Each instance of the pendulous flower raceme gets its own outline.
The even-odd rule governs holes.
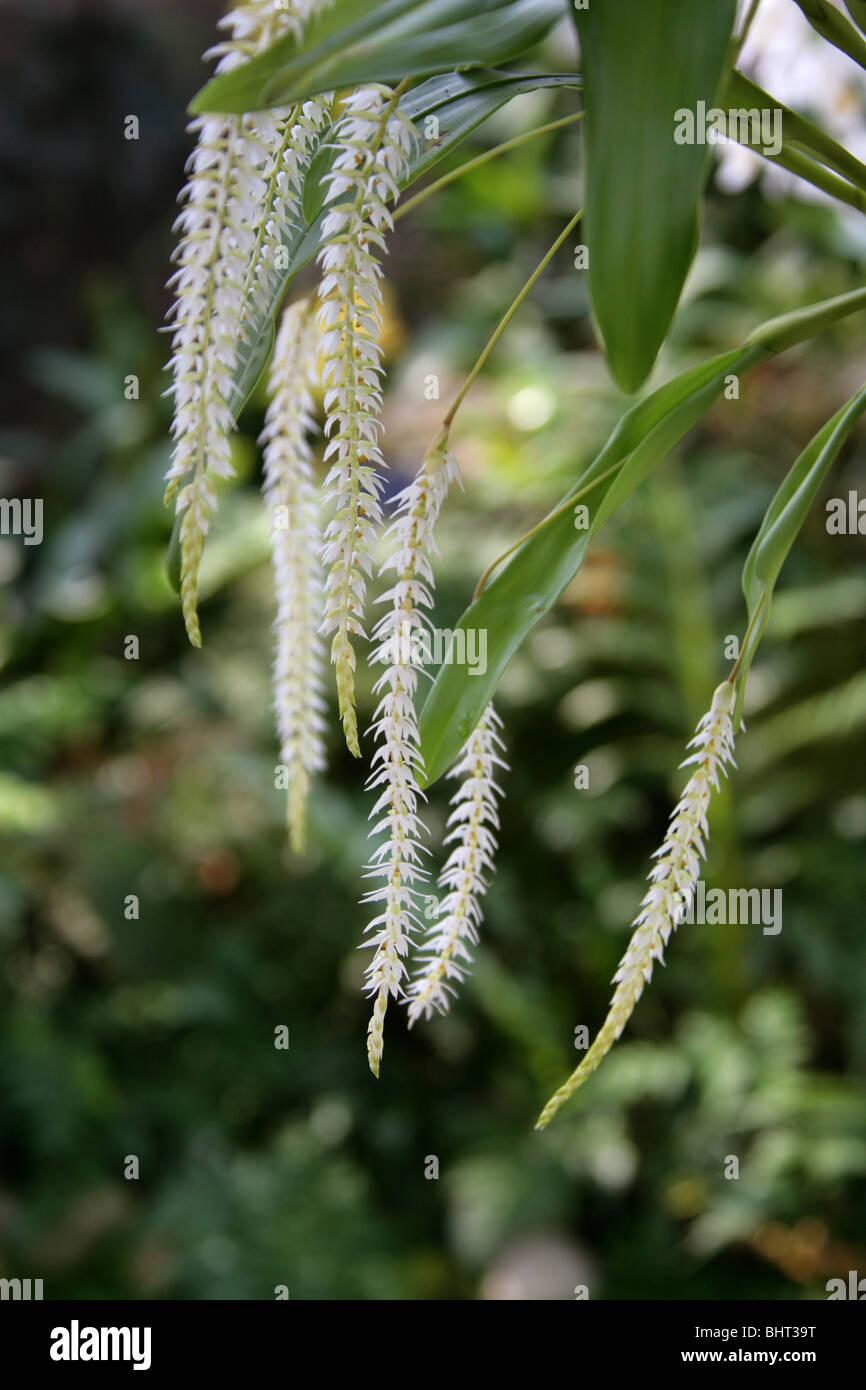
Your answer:
[[[301,208],[304,179],[328,126],[331,98],[325,93],[282,112],[264,113],[258,117],[257,132],[267,151],[262,170],[263,194],[258,214],[258,229],[241,292],[241,318],[245,321],[252,311],[264,314],[278,291],[282,270],[280,259],[286,245],[286,235],[292,231],[297,234],[304,228]]]
[[[180,196],[183,206],[174,226],[180,238],[174,257],[178,267],[169,283],[176,295],[168,320],[172,335],[173,455],[167,478],[166,502],[174,502],[180,526],[181,596],[185,624],[192,645],[202,644],[197,608],[198,573],[205,537],[216,502],[212,480],[231,477],[232,387],[249,296],[259,282],[264,252],[261,231],[290,214],[299,158],[303,160],[304,146],[284,143],[284,127],[293,120],[291,112],[274,112],[261,117],[205,115],[195,118],[188,129],[198,139],[187,166],[189,178]],[[227,72],[286,33],[300,33],[307,19],[322,6],[315,0],[251,0],[228,13],[220,23],[229,34],[204,56],[218,58],[217,72]],[[260,211],[273,187],[271,215],[263,219]]]
[[[409,1026],[422,1015],[429,1019],[435,1009],[445,1014],[454,990],[452,982],[461,983],[472,962],[470,948],[478,943],[482,914],[481,900],[489,886],[485,874],[492,872],[499,821],[496,802],[503,794],[495,779],[496,768],[508,769],[500,754],[505,750],[500,734],[502,721],[489,704],[448,776],[462,780],[453,798],[444,845],[454,843],[438,879],[438,887],[447,891],[440,905],[441,917],[432,925],[419,955],[418,969],[409,989]]]
[[[203,543],[216,502],[211,480],[232,476],[229,441],[233,421],[229,405],[240,312],[240,288],[252,250],[250,221],[256,201],[249,170],[243,180],[238,179],[234,156],[240,123],[206,116],[194,123],[199,139],[190,162],[190,178],[183,195],[187,202],[175,224],[182,237],[175,258],[180,266],[170,282],[177,294],[170,318],[172,325],[174,418],[173,425],[174,447],[165,500],[174,500],[180,517],[181,593],[184,619],[192,645],[202,644],[197,611],[197,578]]]
[[[426,833],[418,813],[420,752],[415,698],[421,665],[414,636],[429,623],[424,612],[432,607],[434,526],[456,467],[444,434],[430,448],[413,483],[397,497],[395,518],[386,534],[393,547],[381,570],[383,576],[394,572],[395,582],[380,601],[390,606],[374,628],[375,647],[370,660],[386,667],[374,690],[382,693],[375,713],[373,729],[378,746],[372,758],[368,787],[379,792],[369,817],[375,822],[370,836],[382,838],[372,854],[366,877],[382,880],[365,894],[364,902],[382,906],[365,930],[374,953],[366,972],[366,991],[375,999],[368,1031],[368,1059],[373,1074],[378,1075],[383,1045],[383,1025],[389,997],[403,998],[410,941],[419,924],[416,886],[427,878],[421,856],[428,852],[423,840]]]
[[[373,1007],[366,1035],[369,1066],[378,1077],[389,998],[407,1005],[409,1025],[445,1011],[471,966],[493,866],[501,795],[496,769],[506,769],[500,719],[489,703],[449,774],[459,785],[450,802],[437,918],[419,942],[428,835],[422,819],[423,768],[417,704],[433,604],[434,527],[457,467],[448,444],[453,416],[505,326],[580,214],[572,218],[500,322],[442,423],[413,482],[399,493],[387,531],[382,535],[385,462],[380,445],[383,377],[381,259],[393,223],[390,208],[407,179],[418,136],[397,103],[402,90],[372,84],[342,93],[320,92],[290,107],[237,116],[203,115],[190,128],[197,136],[178,218],[172,335],[173,453],[166,498],[175,502],[180,543],[182,608],[190,641],[200,646],[197,595],[199,561],[215,502],[214,481],[232,476],[230,441],[240,387],[285,286],[281,250],[313,252],[303,238],[317,228],[320,287],[283,311],[273,351],[263,432],[263,494],[269,517],[276,608],[273,670],[275,715],[288,794],[287,819],[291,848],[303,853],[308,791],[325,762],[324,676],[328,636],[344,737],[351,754],[361,756],[355,704],[355,638],[365,635],[366,588],[382,547],[385,612],[373,626],[371,664],[384,668],[374,688],[371,839],[364,903],[374,910],[362,945],[372,951],[364,980]],[[615,990],[605,1022],[581,1064],[545,1106],[536,1126],[541,1129],[598,1065],[622,1032],[695,887],[705,847],[709,801],[733,755],[734,675],[718,689],[689,746],[692,773],[670,820],[631,939],[615,976]],[[224,72],[253,57],[285,33],[297,35],[331,0],[253,0],[235,7],[222,22],[226,34],[210,53]],[[318,386],[324,409],[324,484],[316,482],[312,450]]]
[[[274,666],[274,704],[282,758],[288,778],[288,821],[290,845],[297,854],[304,850],[306,807],[312,777],[325,766],[323,681],[324,647],[319,631],[322,605],[321,542],[319,496],[313,473],[309,435],[315,428],[314,404],[310,389],[315,372],[318,337],[312,298],[294,303],[283,313],[275,344],[269,383],[270,402],[260,442],[264,445],[264,497],[270,519],[272,559],[277,605]]]
[[[715,691],[709,711],[702,717],[688,748],[696,749],[680,766],[697,764],[671,816],[665,841],[653,856],[656,861],[649,875],[650,885],[634,923],[634,932],[614,978],[616,986],[605,1022],[580,1065],[545,1105],[535,1128],[544,1129],[562,1105],[594,1071],[622,1032],[652,974],[654,960],[663,961],[663,950],[693,896],[702,860],[706,856],[707,813],[713,791],[719,791],[719,775],[733,762],[734,733],[731,715],[735,698],[734,682],[725,681]]]
[[[323,557],[327,570],[324,633],[333,633],[330,656],[335,666],[339,709],[349,750],[360,757],[354,691],[355,654],[351,637],[364,634],[365,583],[371,572],[376,535],[383,519],[380,502],[384,461],[379,444],[381,399],[381,270],[376,257],[385,250],[384,232],[393,226],[387,203],[397,197],[414,138],[413,126],[397,111],[395,95],[382,87],[367,87],[350,94],[331,140],[337,151],[327,179],[326,205],[331,204],[323,226],[324,245],[318,258],[323,273],[318,320],[321,331],[320,351],[328,443],[324,454],[330,465],[324,492],[334,511],[326,527]]]
[[[326,138],[332,155],[325,184],[319,294],[291,305],[282,315],[269,374],[269,405],[260,441],[264,449],[263,491],[268,510],[276,597],[274,699],[281,754],[287,772],[289,837],[294,850],[303,850],[306,803],[312,778],[324,765],[321,635],[331,634],[340,713],[349,749],[360,755],[355,708],[353,636],[364,635],[364,600],[381,526],[381,257],[392,221],[387,205],[396,200],[416,136],[389,88],[371,84],[341,97],[326,92],[287,109],[242,116],[202,116],[190,127],[197,136],[178,222],[173,329],[174,450],[167,491],[180,520],[182,606],[190,640],[200,646],[196,575],[214,503],[213,480],[232,476],[230,444],[234,382],[250,319],[262,315],[279,292],[278,252],[301,227],[304,181]],[[410,487],[400,494],[387,540],[393,548],[380,573],[395,571],[395,582],[382,599],[390,608],[374,627],[375,661],[385,662],[373,728],[377,744],[368,785],[377,791],[371,836],[380,838],[367,873],[380,881],[363,899],[382,908],[367,930],[373,954],[365,983],[375,1002],[367,1040],[370,1065],[377,1074],[388,996],[405,998],[406,958],[417,919],[414,885],[424,877],[418,779],[420,756],[415,700],[421,664],[410,635],[425,628],[432,599],[433,526],[456,468],[443,429]],[[454,799],[449,840],[457,840],[439,882],[454,887],[446,900],[448,941],[437,968],[431,955],[424,968],[458,980],[466,942],[476,938],[484,871],[491,867],[496,788],[488,777],[499,742],[492,708],[467,745],[466,782]],[[222,72],[236,66],[288,31],[297,34],[329,0],[257,1],[234,8],[221,23],[227,34],[209,53]],[[321,501],[332,510],[322,542],[309,438],[314,428],[312,387],[318,376],[324,395],[327,474]],[[447,996],[438,976],[427,991],[438,1008]]]

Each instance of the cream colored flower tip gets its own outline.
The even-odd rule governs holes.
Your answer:
[[[229,38],[220,41],[205,53],[205,59],[218,58],[217,71],[229,71],[262,50],[284,34],[289,32],[299,35],[311,13],[322,6],[315,0],[251,0],[247,3],[235,6],[218,21],[218,28],[228,31]]]
[[[713,791],[719,790],[719,776],[733,760],[734,733],[731,716],[735,694],[733,682],[725,681],[715,691],[709,711],[702,717],[688,748],[694,750],[680,766],[696,766],[671,816],[665,841],[653,856],[655,862],[648,877],[650,885],[634,923],[634,932],[613,980],[617,985],[604,1024],[582,1062],[545,1105],[535,1127],[543,1130],[563,1104],[595,1070],[624,1029],[652,973],[654,961],[663,961],[663,950],[694,892],[701,861],[705,858],[708,833],[707,813]]]

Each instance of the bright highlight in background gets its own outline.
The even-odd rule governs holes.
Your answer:
[[[552,417],[556,407],[556,400],[552,391],[542,386],[535,385],[522,388],[511,397],[506,408],[509,420],[517,428],[524,431],[530,431],[543,427]]]

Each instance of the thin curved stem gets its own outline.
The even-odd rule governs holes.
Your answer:
[[[759,6],[761,0],[752,0],[751,7],[746,15],[740,31],[735,37],[735,44],[733,58],[734,63],[737,61],[747,38]]]
[[[556,239],[504,314],[480,355],[443,420],[443,428],[448,431],[462,402],[496,344],[527,295],[560,247],[576,226],[582,215],[581,208],[570,220],[564,229]]]
[[[754,627],[765,603],[766,594],[762,593],[749,622],[740,646],[740,652],[735,663],[726,679],[732,686],[735,682]]]

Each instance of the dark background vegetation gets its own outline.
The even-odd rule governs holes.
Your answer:
[[[530,1128],[541,1103],[575,1062],[574,1027],[600,1025],[652,851],[663,835],[685,740],[725,668],[723,641],[744,628],[739,569],[768,499],[801,446],[864,378],[863,316],[762,368],[717,407],[598,540],[583,573],[515,660],[498,697],[511,750],[500,859],[476,970],[449,1017],[406,1033],[403,1011],[390,1009],[381,1081],[365,1067],[360,896],[368,804],[362,774],[332,729],[330,774],[314,800],[309,858],[293,863],[286,850],[269,691],[271,601],[255,442],[263,401],[250,404],[237,442],[238,485],[225,492],[206,558],[203,651],[191,651],[162,565],[170,528],[160,497],[168,456],[164,318],[173,208],[188,146],[183,123],[219,9],[213,3],[28,3],[3,7],[0,130],[3,334],[1,495],[45,498],[45,543],[0,539],[0,1276],[44,1277],[46,1297],[269,1299],[284,1284],[293,1298],[570,1298],[580,1282],[597,1298],[823,1298],[828,1278],[866,1267],[866,952],[863,934],[866,822],[863,538],[827,536],[825,499],[866,485],[862,431],[845,451],[787,566],[751,686],[736,775],[715,809],[708,883],[783,889],[783,929],[688,927],[679,932],[616,1051],[543,1137]],[[412,469],[438,418],[422,384],[435,371],[447,398],[579,197],[579,133],[572,129],[535,141],[466,178],[401,222],[388,263],[388,456],[396,476]],[[462,411],[454,439],[467,487],[442,518],[438,623],[454,623],[483,565],[536,520],[590,458],[623,408],[592,341],[581,274],[563,250],[520,313]],[[766,199],[757,185],[736,199],[711,191],[699,259],[660,375],[730,345],[765,317],[859,284],[864,266],[829,209]],[[571,108],[564,94],[516,102],[465,147],[476,150]],[[566,35],[542,59],[555,68],[570,60]],[[575,764],[590,767],[590,791],[574,790]],[[122,139],[128,113],[141,121],[138,143]],[[140,400],[123,400],[126,375],[140,377]],[[276,1025],[290,1028],[290,1050],[274,1050]],[[140,1158],[139,1180],[123,1178],[127,1155]],[[430,819],[441,830],[444,796],[435,793]],[[139,637],[140,659],[123,659],[127,636]],[[726,1156],[739,1157],[740,1179],[724,1179]],[[129,894],[140,898],[140,920],[123,916]]]

